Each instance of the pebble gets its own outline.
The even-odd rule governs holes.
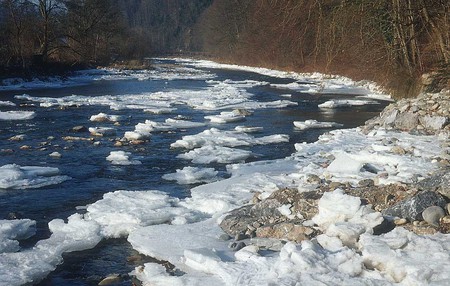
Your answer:
[[[398,226],[401,225],[403,225],[407,223],[407,220],[404,218],[399,218],[401,219],[396,219],[394,220],[394,224]]]
[[[438,206],[431,206],[427,208],[422,212],[422,216],[424,220],[425,221],[431,225],[438,227],[439,225],[439,220],[443,217],[445,216],[445,210]]]

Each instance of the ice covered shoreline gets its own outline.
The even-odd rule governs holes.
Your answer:
[[[395,130],[397,116],[391,121],[370,122],[370,127],[335,131],[322,135],[316,143],[296,143],[296,152],[287,158],[269,161],[228,165],[229,179],[216,181],[193,188],[189,198],[178,199],[156,190],[131,192],[125,190],[106,193],[102,199],[86,207],[86,215],[74,214],[66,221],[57,218],[48,225],[53,234],[49,239],[39,242],[35,247],[17,252],[17,240],[32,234],[34,225],[27,220],[1,229],[6,251],[0,253],[0,282],[6,285],[19,285],[41,279],[62,262],[62,253],[92,248],[102,239],[126,236],[133,247],[141,253],[171,263],[183,275],[173,275],[160,264],[148,263],[139,267],[132,273],[146,285],[292,285],[298,283],[306,285],[334,285],[341,284],[364,285],[389,285],[393,284],[412,285],[431,283],[445,286],[450,279],[446,270],[450,265],[450,240],[447,233],[419,236],[401,227],[382,235],[373,235],[373,229],[384,220],[381,213],[367,205],[357,196],[345,193],[338,184],[356,185],[365,180],[378,185],[397,183],[407,186],[448,165],[449,146],[447,122],[441,126],[443,131],[432,135],[402,133]],[[337,188],[318,199],[317,214],[303,221],[305,216],[294,207],[295,201],[285,202],[275,207],[281,217],[294,220],[296,229],[304,230],[310,228],[320,234],[307,240],[286,243],[249,233],[230,239],[219,226],[228,212],[249,204],[253,198],[262,203],[278,191],[288,189],[300,194],[312,191],[325,182],[336,183]],[[236,138],[249,145],[262,139],[211,129],[205,132],[213,135],[210,139],[202,133],[179,140],[176,147],[188,148],[212,142],[223,149],[236,144]],[[183,176],[197,178],[203,174],[209,178],[215,175],[214,170],[184,169]],[[414,131],[433,129],[440,121],[426,120],[427,124],[415,125]],[[158,127],[149,123],[151,129]]]

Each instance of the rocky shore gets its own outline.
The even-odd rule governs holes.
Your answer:
[[[398,227],[402,227],[419,235],[434,234],[438,232],[446,234],[450,232],[450,117],[450,91],[434,94],[423,94],[417,98],[401,100],[386,107],[380,115],[366,122],[361,131],[366,134],[375,130],[382,129],[415,134],[434,135],[444,139],[443,152],[440,157],[432,160],[440,167],[427,178],[421,178],[412,183],[400,183],[381,185],[376,179],[365,179],[355,183],[336,182],[326,176],[308,175],[307,182],[316,185],[315,189],[303,192],[293,189],[281,189],[262,199],[259,193],[255,194],[251,202],[243,207],[233,210],[224,216],[220,226],[233,240],[230,244],[231,248],[238,250],[248,244],[260,243],[251,238],[270,239],[266,249],[278,250],[285,241],[299,242],[313,239],[322,233],[322,229],[311,219],[319,213],[320,200],[325,193],[341,189],[346,195],[358,198],[362,205],[367,205],[375,211],[382,213],[383,221],[373,228],[373,235],[387,233]],[[414,156],[414,149],[395,145],[395,138],[386,138],[384,145],[394,153],[406,156]],[[377,170],[370,170],[372,166],[363,166],[369,170],[377,174]],[[281,241],[274,244],[273,239]],[[383,177],[382,173],[376,175]]]

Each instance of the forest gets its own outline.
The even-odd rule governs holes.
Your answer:
[[[411,96],[418,92],[422,74],[433,73],[439,82],[439,86],[448,86],[450,54],[450,2],[442,0],[224,0],[0,0],[0,69],[4,74],[16,71],[25,71],[61,64],[65,66],[94,66],[158,55],[178,55],[206,57],[227,62],[299,71],[315,71],[345,75],[353,78],[374,80],[388,88],[395,94],[402,96]]]

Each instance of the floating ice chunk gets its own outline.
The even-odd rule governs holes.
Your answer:
[[[257,138],[245,133],[233,131],[223,131],[215,128],[211,128],[200,133],[196,135],[191,135],[183,136],[182,140],[177,140],[176,142],[171,144],[171,148],[182,148],[191,149],[202,146],[207,145],[218,145],[228,147],[247,146],[269,144],[273,143],[288,142],[290,137],[287,135],[282,135],[278,134]]]
[[[154,131],[166,131],[180,129],[193,128],[205,126],[205,124],[203,123],[197,122],[193,122],[185,120],[175,119],[169,118],[162,122],[157,122],[149,120],[146,120],[145,123],[138,123],[135,128],[136,132],[146,133]]]
[[[21,166],[14,164],[8,164],[0,167],[0,189],[19,189],[38,188],[51,185],[59,184],[71,178],[67,176],[60,176],[59,173],[60,173],[58,168],[47,167]]]
[[[150,133],[146,133],[134,131],[126,131],[124,134],[124,138],[127,140],[144,140],[149,138],[150,137]]]
[[[365,162],[361,162],[350,157],[348,154],[344,153],[337,153],[334,160],[327,168],[327,172],[328,171],[332,173],[354,174],[358,174],[361,170]]]
[[[236,131],[241,132],[250,133],[254,133],[263,131],[263,127],[258,127],[242,126],[236,126],[235,129]]]
[[[0,120],[28,120],[33,119],[36,115],[36,113],[32,111],[6,111],[4,112],[0,111]]]
[[[119,151],[111,151],[109,156],[106,157],[106,160],[110,161],[112,165],[138,165],[142,164],[142,162],[138,160],[130,160],[131,155],[132,156],[131,152]]]
[[[114,128],[110,127],[91,127],[90,126],[89,131],[93,136],[113,136],[116,134],[116,130]]]
[[[177,181],[178,184],[184,184],[205,183],[209,183],[218,180],[217,176],[218,172],[213,168],[207,168],[189,167],[185,167],[182,169],[177,169],[175,173],[167,174],[162,176],[163,179],[168,180],[172,180]]]
[[[16,106],[16,104],[10,101],[0,101],[0,106]]]
[[[85,221],[80,214],[74,214],[68,218],[67,223],[60,219],[53,220],[49,224],[49,228],[52,233],[50,238],[40,241],[32,248],[13,253],[4,253],[0,255],[0,283],[3,285],[17,285],[32,284],[41,280],[63,262],[62,253],[85,250],[92,248],[98,244],[102,238],[100,235],[100,228],[98,224],[92,221]]]
[[[104,113],[100,113],[96,115],[92,115],[90,118],[90,121],[101,122],[115,122],[119,121],[121,117],[117,115],[109,115]]]
[[[26,219],[19,220],[0,220],[0,254],[8,252],[15,252],[20,249],[19,244],[17,240],[27,239],[34,235],[36,231],[36,222],[32,220]]]
[[[319,108],[329,108],[331,109],[336,108],[347,107],[356,106],[360,106],[374,104],[380,104],[376,101],[370,100],[362,100],[350,99],[348,100],[330,100],[318,105]]]
[[[209,119],[212,123],[228,123],[241,121],[245,120],[245,116],[240,115],[234,112],[222,112],[218,115],[215,115],[205,116],[205,119]]]
[[[342,127],[343,125],[338,123],[332,122],[319,122],[316,120],[308,120],[304,121],[294,121],[293,123],[295,127],[301,130],[303,130],[315,128],[329,128]]]
[[[178,205],[179,199],[171,197],[165,193],[157,191],[117,191],[104,194],[102,199],[88,206],[86,217],[97,222],[102,228],[102,233],[107,237],[118,237],[125,236],[138,228],[155,224],[166,223],[177,221],[191,222],[201,217],[196,213]]]
[[[252,156],[252,152],[250,151],[232,148],[227,147],[206,145],[207,146],[200,147],[183,154],[178,155],[177,158],[192,160],[193,163],[200,164],[220,163],[224,164],[242,162]]]

